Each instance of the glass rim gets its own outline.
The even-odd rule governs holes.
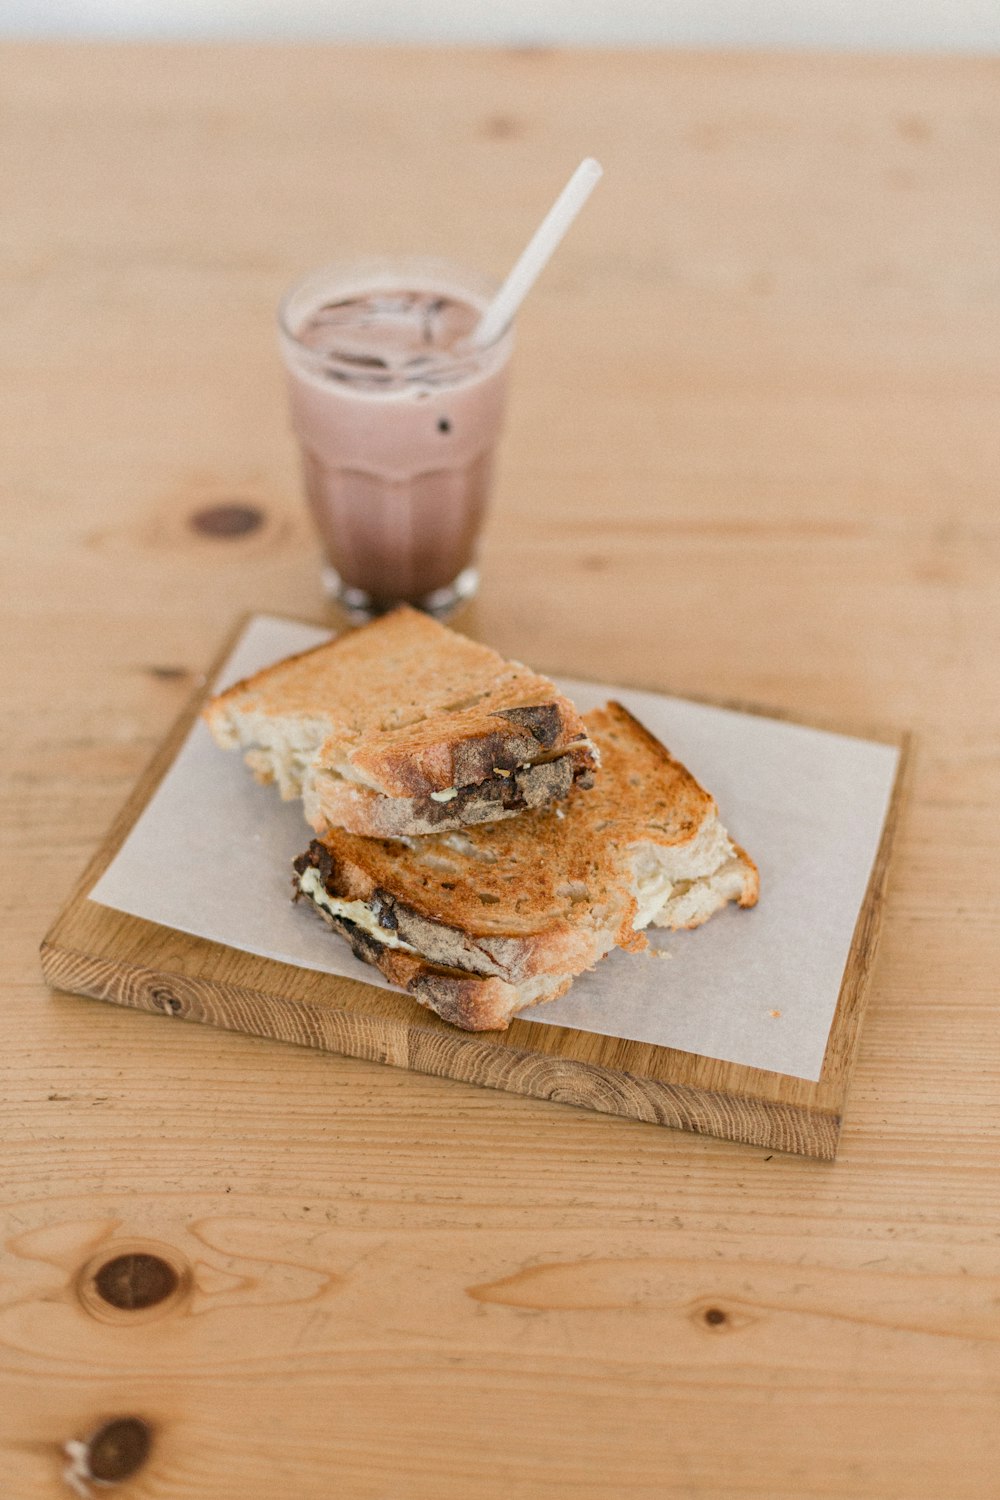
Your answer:
[[[384,285],[398,290],[400,279],[415,279],[422,283],[413,290],[449,290],[469,295],[485,308],[502,283],[469,266],[439,256],[406,254],[361,256],[330,262],[306,272],[287,289],[278,303],[277,321],[280,338],[311,366],[321,362],[315,349],[303,342],[293,326],[291,311],[297,299],[312,300],[305,295],[313,288],[318,297],[327,289],[341,287],[347,292],[355,282],[358,290],[377,289],[384,278]],[[515,324],[513,320],[488,343],[466,351],[448,363],[455,366],[482,361],[513,340]]]

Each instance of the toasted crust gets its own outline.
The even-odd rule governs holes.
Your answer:
[[[684,767],[620,705],[612,703],[586,717],[603,759],[592,793],[571,793],[565,807],[525,814],[514,822],[452,836],[431,836],[412,844],[364,839],[333,829],[294,862],[300,878],[312,866],[333,903],[361,903],[372,932],[325,910],[322,915],[347,938],[356,953],[457,1025],[480,1029],[507,1008],[507,1014],[565,991],[573,976],[591,967],[616,944],[634,950],[647,946],[640,927],[653,920],[673,927],[698,925],[732,899],[747,907],[757,900],[758,876],[752,861],[727,838],[713,800]],[[666,894],[654,885],[654,907],[640,916],[637,861],[669,862]]]
[[[530,990],[495,977],[482,977],[429,962],[417,955],[386,948],[350,921],[333,916],[314,907],[323,920],[347,942],[357,957],[380,970],[389,981],[403,989],[420,1004],[461,1029],[471,1031],[506,1030],[513,1016],[526,1007],[558,996],[570,988],[574,975],[557,976],[541,990]]]
[[[744,876],[743,889],[736,902],[740,908],[749,909],[756,905],[759,898],[760,883],[758,867],[746,851],[739,844],[734,844],[735,854],[742,868]]]
[[[570,755],[575,779],[583,783],[598,761],[578,710],[547,679],[403,605],[381,619],[248,677],[211,700],[202,714],[217,743],[228,748],[241,746],[258,777],[278,780],[283,796],[305,795],[316,813],[310,777],[323,784],[328,823],[349,809],[351,830],[372,837],[392,827],[394,836],[426,832],[428,827],[460,827],[492,809],[501,818],[522,810],[499,799],[451,798],[430,823],[425,809],[377,806],[359,792],[410,803],[483,785],[528,767]],[[347,791],[333,789],[339,778]]]
[[[593,751],[572,749],[552,760],[497,773],[475,784],[456,788],[455,796],[444,802],[431,796],[410,798],[387,797],[337,777],[327,777],[319,773],[313,779],[307,807],[307,818],[318,834],[336,827],[365,837],[397,839],[458,830],[469,826],[506,820],[532,808],[544,807],[563,799],[575,783],[585,789],[593,784]]]
[[[669,752],[618,703],[610,703],[585,717],[604,764],[586,795],[570,794],[564,808],[528,811],[510,822],[421,839],[417,849],[389,840],[369,840],[332,828],[321,841],[336,870],[336,894],[365,900],[376,887],[392,890],[397,899],[421,917],[450,925],[476,937],[513,936],[525,941],[541,935],[547,943],[562,926],[578,928],[585,899],[599,903],[605,894],[628,883],[627,867],[633,844],[643,841],[678,847],[695,842],[699,830],[716,812],[714,800]]]
[[[294,863],[298,875],[311,865],[319,871],[324,888],[331,897],[348,902],[360,902],[378,911],[378,923],[432,964],[469,975],[496,977],[516,986],[544,974],[578,974],[599,960],[614,944],[644,946],[646,941],[632,931],[631,922],[635,903],[623,910],[617,908],[602,920],[583,920],[576,924],[565,918],[552,922],[547,928],[529,933],[476,933],[461,924],[450,910],[434,917],[389,887],[379,884],[363,866],[331,854],[326,840],[317,840]],[[400,954],[371,939],[378,953]]]
[[[510,772],[544,754],[564,753],[573,746],[592,755],[583,722],[572,704],[543,679],[534,678],[529,686],[519,675],[513,682],[500,682],[478,702],[467,709],[429,716],[425,721],[369,736],[350,753],[351,766],[393,796],[418,797],[442,790],[478,784],[500,771]],[[542,700],[528,702],[527,693]]]

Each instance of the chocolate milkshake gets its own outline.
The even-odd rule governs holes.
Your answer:
[[[514,335],[508,331],[487,349],[472,348],[469,339],[493,291],[488,283],[439,261],[379,261],[318,272],[290,292],[280,312],[281,344],[288,371],[293,426],[301,445],[307,497],[329,562],[325,577],[331,591],[351,614],[367,617],[403,600],[443,614],[476,590],[475,554],[489,487],[493,451],[501,424],[507,363]]]

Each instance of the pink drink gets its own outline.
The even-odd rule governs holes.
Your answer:
[[[493,289],[447,264],[401,260],[318,272],[290,293],[281,309],[281,343],[288,371],[293,426],[301,444],[307,497],[330,564],[325,575],[331,591],[351,613],[368,616],[404,600],[443,614],[476,590],[475,555],[489,488],[493,451],[501,425],[507,365],[513,335],[509,331],[487,349],[471,349],[468,342]]]

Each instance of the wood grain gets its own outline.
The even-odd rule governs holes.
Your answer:
[[[0,1028],[0,1488],[14,1500],[68,1500],[63,1447],[132,1414],[152,1428],[149,1460],[115,1491],[130,1500],[512,1500],[987,1500],[1000,1470],[998,929],[1000,661],[1000,285],[998,281],[1000,67],[995,60],[202,47],[122,48],[0,47],[0,380],[0,715]],[[505,652],[564,674],[765,705],[803,719],[912,726],[915,746],[850,1099],[833,1163],[632,1122],[421,1074],[51,994],[38,970],[38,946],[239,612],[323,615],[315,545],[303,511],[273,340],[273,307],[285,283],[332,255],[424,249],[502,273],[575,161],[592,150],[606,176],[524,309],[480,595],[459,626]],[[175,1266],[184,1295],[143,1310],[105,1312],[90,1292],[101,1265],[135,1249]],[[259,525],[205,530],[194,518],[227,505],[260,514]]]
[[[818,1083],[622,1038],[540,1025],[527,1018],[516,1019],[505,1033],[465,1034],[395,992],[245,954],[90,902],[86,894],[113,859],[173,761],[210,690],[207,685],[196,692],[142,778],[72,896],[41,945],[42,972],[52,986],[126,1006],[260,1036],[389,1063],[467,1082],[742,1142],[827,1159],[834,1156],[880,932],[891,851],[898,820],[908,746],[906,737],[883,734],[884,741],[901,745],[900,765],[882,836],[850,948]],[[212,684],[247,622],[242,621],[228,635],[207,678]]]

